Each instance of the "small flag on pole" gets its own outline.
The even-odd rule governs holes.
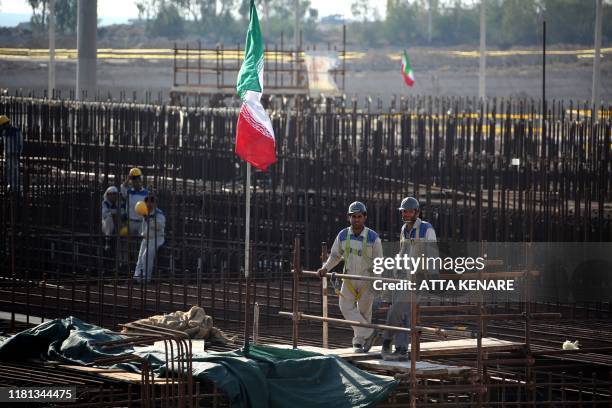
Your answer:
[[[246,38],[244,60],[239,72],[237,80],[237,92],[241,99],[242,103],[237,124],[235,152],[244,160],[261,170],[267,170],[269,165],[276,162],[275,139],[274,133],[270,119],[260,101],[263,89],[264,47],[257,12],[253,0],[250,1],[250,21]]]
[[[402,58],[402,66],[401,70],[402,76],[406,84],[411,88],[414,84],[414,75],[410,65],[410,63],[406,50],[404,50]]]

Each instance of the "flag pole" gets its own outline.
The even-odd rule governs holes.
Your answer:
[[[244,275],[246,284],[244,342],[244,353],[249,354],[250,327],[252,322],[250,277],[252,270],[252,250],[250,244],[251,169],[252,165],[262,170],[266,170],[268,166],[276,161],[274,134],[272,123],[260,100],[263,89],[263,80],[264,58],[265,49],[262,38],[254,0],[250,0],[250,8],[249,27],[247,31],[243,63],[238,74],[236,89],[238,94],[242,100],[242,106],[238,118],[236,128],[236,154],[247,162],[245,186],[245,236]]]
[[[245,265],[244,270],[245,274],[245,278],[249,278],[250,266],[249,252],[250,240],[250,215],[251,175],[251,163],[247,162],[246,171],[246,182],[245,205],[246,214],[245,217]]]
[[[251,163],[247,162],[246,171],[245,211],[245,251],[244,258],[245,256],[244,272],[246,285],[245,308],[245,318],[244,341],[244,350],[247,354],[249,350],[250,310],[250,210],[251,188]]]

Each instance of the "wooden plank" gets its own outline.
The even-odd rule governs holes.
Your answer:
[[[430,356],[459,354],[471,352],[476,352],[477,348],[476,339],[461,339],[455,340],[425,342],[420,344],[420,352],[421,356]],[[354,353],[352,347],[347,348],[329,349],[313,346],[304,346],[299,349],[327,355],[337,355],[340,357],[348,359],[358,359],[369,358],[381,354],[381,346],[373,346],[369,353]],[[523,347],[524,343],[513,342],[487,337],[482,340],[482,349],[491,352],[516,350]],[[291,348],[291,345],[277,344],[269,344],[267,345],[282,348]],[[408,348],[410,351],[410,344]]]
[[[133,383],[140,383],[142,379],[141,374],[128,372],[124,370],[120,369],[110,369],[94,367],[67,365],[62,364],[58,366],[65,369],[72,370],[89,374],[105,379],[109,379],[117,381]]]
[[[142,379],[141,374],[127,372],[123,371],[124,372],[101,372],[97,374],[102,377],[118,381],[133,383],[141,383]]]
[[[125,370],[119,369],[107,369],[98,367],[80,366],[63,364],[59,364],[58,367],[72,370],[76,371],[87,372],[85,373],[97,374],[101,372],[125,372]]]

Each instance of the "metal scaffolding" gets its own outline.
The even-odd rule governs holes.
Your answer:
[[[394,101],[386,110],[378,100],[359,108],[357,101],[301,98],[299,111],[277,99],[269,105],[277,140],[278,163],[267,173],[256,173],[252,194],[252,277],[247,284],[243,277],[244,174],[233,151],[237,110],[230,108],[191,108],[124,101],[114,102],[77,102],[60,98],[53,100],[22,96],[0,97],[0,107],[23,132],[25,145],[20,168],[21,188],[8,190],[3,182],[0,193],[0,310],[10,313],[10,324],[72,315],[111,329],[138,318],[199,304],[229,332],[242,333],[247,289],[260,309],[258,341],[291,344],[292,328],[279,313],[296,305],[302,315],[323,315],[324,303],[329,319],[341,318],[335,295],[322,292],[320,283],[307,278],[295,289],[291,269],[294,237],[299,237],[300,268],[311,269],[320,265],[321,241],[329,242],[345,224],[345,206],[357,198],[369,205],[368,222],[386,241],[396,239],[399,222],[396,209],[402,197],[415,194],[424,205],[424,218],[433,222],[441,242],[490,241],[611,241],[610,145],[612,134],[610,107],[602,107],[598,123],[592,121],[588,104],[551,102],[542,133],[537,101],[492,100],[484,107],[474,98],[408,98]],[[603,406],[610,401],[611,304],[531,304],[527,314],[561,313],[565,319],[550,324],[536,319],[520,322],[508,317],[525,312],[510,304],[455,317],[456,305],[445,302],[422,306],[421,323],[447,332],[449,340],[467,338],[472,332],[529,345],[530,354],[521,350],[427,356],[428,361],[471,368],[461,376],[440,378],[429,374],[402,385],[384,406],[399,406],[418,394],[419,407],[442,401],[449,406],[493,406],[537,404]],[[131,167],[141,167],[147,187],[155,191],[167,218],[166,243],[158,254],[152,283],[131,280],[139,237],[112,236],[113,244],[107,250],[100,226],[100,205],[105,187],[119,184]],[[133,389],[123,384],[120,405],[136,400],[157,406],[160,389],[141,396],[144,381]],[[304,344],[319,345],[325,329],[320,323],[303,324],[298,332]],[[586,351],[557,354],[559,336],[580,337]],[[349,341],[349,331],[327,326],[327,345],[338,348]],[[218,399],[217,391],[192,389],[186,379],[184,396],[205,394]],[[443,323],[459,319],[466,322],[466,331],[446,329]],[[420,344],[438,339],[435,332],[422,332]],[[15,383],[25,376],[20,367],[10,368]],[[106,401],[107,383],[98,401]]]

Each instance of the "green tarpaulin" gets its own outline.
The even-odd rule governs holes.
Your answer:
[[[214,382],[229,398],[233,407],[247,408],[280,407],[303,408],[314,407],[369,407],[384,399],[397,386],[397,381],[390,377],[371,374],[357,368],[335,356],[326,356],[300,350],[292,350],[252,345],[247,354],[242,350],[227,352],[193,352],[193,377]],[[100,349],[99,343],[122,338],[101,328],[71,317],[46,322],[34,328],[22,332],[0,343],[0,360],[20,361],[33,359],[44,360],[56,360],[82,365],[91,365],[96,358],[132,353],[144,358],[152,364],[158,374],[174,368],[165,366],[164,352],[152,346],[140,348]],[[117,365],[128,370],[138,370],[138,363]]]

